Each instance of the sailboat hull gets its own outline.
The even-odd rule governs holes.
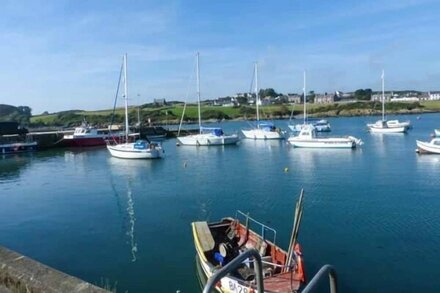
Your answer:
[[[379,127],[375,127],[374,125],[369,125],[369,128],[370,132],[375,133],[405,133],[407,129],[406,127],[387,127],[383,128]]]
[[[107,144],[107,148],[112,156],[115,157],[125,159],[157,159],[162,157],[164,152],[161,146],[152,146],[146,149],[134,149],[134,143],[126,143],[128,144],[108,145]]]
[[[177,140],[180,145],[197,146],[211,146],[232,145],[237,144],[240,138],[236,135],[224,135],[218,136],[210,134],[197,134],[195,135],[191,135],[183,137],[178,137]]]
[[[262,129],[252,129],[250,130],[242,130],[242,134],[243,134],[245,138],[249,139],[262,140],[269,140],[284,139],[284,134],[280,131],[269,131]]]

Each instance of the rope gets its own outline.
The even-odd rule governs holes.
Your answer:
[[[123,64],[122,62],[121,67],[118,81],[117,88],[114,102],[114,106],[113,108],[111,121],[109,131],[109,133],[114,142],[116,143],[116,139],[115,141],[113,134],[112,136],[112,127],[114,120],[115,111],[117,102],[117,99],[119,92],[121,80],[122,76]]]

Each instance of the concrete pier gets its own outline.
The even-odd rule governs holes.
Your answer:
[[[54,269],[40,263],[27,257],[0,246],[0,293],[21,292],[26,293],[30,292],[35,293],[45,292],[52,293],[70,292],[85,293],[107,293],[111,292]]]

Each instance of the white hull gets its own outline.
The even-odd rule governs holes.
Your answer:
[[[417,139],[416,144],[417,142],[418,152],[423,153],[427,153],[440,154],[440,144],[435,144],[426,142],[418,141]]]
[[[340,148],[351,149],[356,147],[356,142],[348,138],[329,138],[317,139],[319,138],[308,140],[300,139],[296,137],[292,137],[287,140],[293,147],[304,148]]]
[[[243,135],[248,139],[270,140],[273,139],[283,139],[284,137],[283,133],[282,132],[272,131],[267,131],[263,129],[257,129],[259,128],[255,129],[247,130],[242,130]]]
[[[211,146],[228,145],[237,144],[240,138],[236,135],[226,135],[218,136],[210,134],[197,134],[195,135],[191,135],[183,137],[178,137],[177,139],[180,145],[199,146]]]
[[[406,127],[387,127],[383,128],[379,127],[375,127],[374,124],[372,125],[368,125],[369,127],[370,132],[375,133],[403,133],[407,131]]]
[[[161,158],[164,153],[162,147],[158,146],[146,149],[134,149],[134,143],[126,143],[128,144],[108,145],[107,144],[107,148],[113,157],[121,158],[126,159],[152,159]]]

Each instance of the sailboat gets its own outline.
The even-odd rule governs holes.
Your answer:
[[[356,148],[357,145],[362,145],[363,143],[361,140],[351,136],[343,137],[318,137],[316,134],[316,128],[312,123],[307,123],[306,104],[306,73],[304,70],[304,85],[303,89],[304,93],[304,123],[299,127],[300,133],[296,136],[292,136],[288,139],[288,143],[294,147],[309,148],[347,148],[349,149]]]
[[[258,78],[258,65],[259,64],[255,63],[254,71],[255,79],[256,106],[256,127],[252,129],[242,130],[243,135],[248,139],[262,140],[275,139],[284,139],[284,133],[280,129],[275,127],[274,123],[264,121],[260,121],[259,112],[259,105],[260,101],[259,97]]]
[[[107,148],[112,156],[114,157],[126,159],[151,159],[160,158],[164,155],[164,151],[161,145],[157,143],[153,143],[148,140],[138,140],[134,142],[129,142],[128,104],[128,96],[127,73],[127,54],[125,54],[123,59],[124,79],[124,90],[125,112],[125,142],[112,144],[112,141],[108,141]]]
[[[237,134],[228,135],[223,132],[222,128],[218,127],[203,127],[201,122],[200,87],[199,64],[199,53],[197,53],[196,58],[196,65],[197,87],[198,107],[198,111],[199,133],[194,135],[182,136],[177,137],[178,145],[203,146],[212,146],[227,145],[238,144],[239,138]],[[183,118],[184,111],[182,115]]]
[[[385,118],[385,105],[384,82],[384,71],[382,71],[382,77],[381,75],[382,83],[382,119],[377,121],[377,122],[371,124],[367,124],[368,127],[371,133],[402,133],[406,132],[409,126],[408,122],[404,122],[402,125],[398,120],[394,120],[388,121]]]
[[[327,120],[323,119],[312,118],[308,118],[306,114],[306,92],[305,87],[306,89],[306,84],[305,71],[304,73],[304,88],[303,86],[304,94],[304,123],[300,124],[293,124],[291,123],[293,114],[293,107],[291,114],[288,127],[293,132],[300,132],[303,128],[305,125],[309,124],[313,125],[316,132],[330,132],[331,128],[330,124]]]

